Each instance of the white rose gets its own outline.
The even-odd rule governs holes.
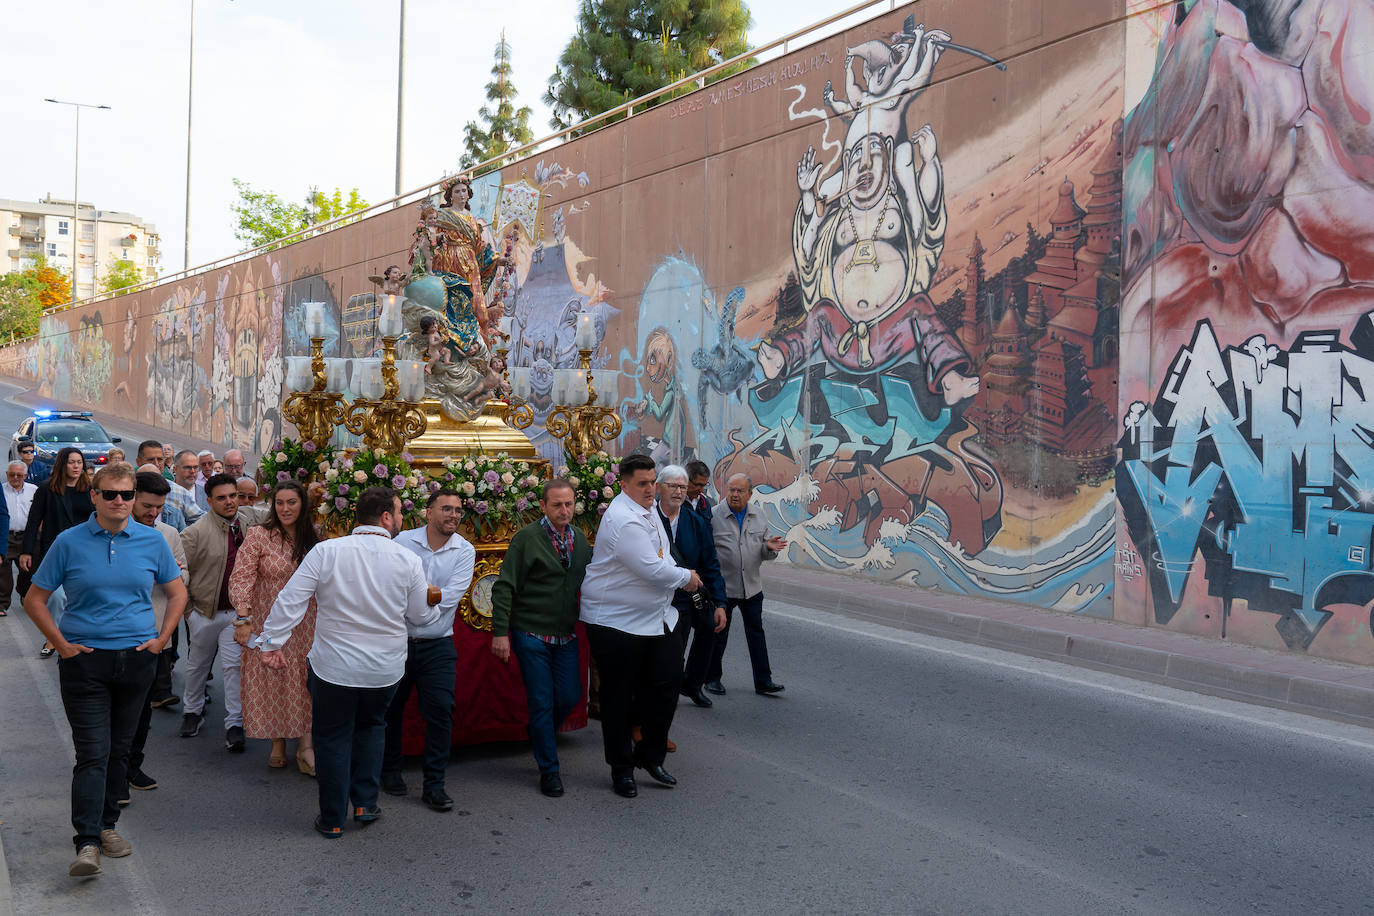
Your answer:
[[[465,496],[470,497],[474,495],[475,491],[475,486],[471,481],[463,482],[462,489]]]
[[[275,456],[275,461],[279,463],[285,463],[288,459],[284,452],[277,452]]]
[[[585,504],[579,501],[575,503],[574,510],[575,508],[575,514],[582,514],[585,510]]]
[[[318,469],[323,472],[327,472],[330,468],[330,465],[328,461],[323,460],[318,463]]]
[[[613,498],[614,494],[612,488],[608,486],[602,488],[602,495],[607,499]]]
[[[416,487],[419,483],[419,479],[416,475],[412,475],[407,478],[407,485],[412,488]]]
[[[331,468],[325,472],[325,477],[327,481],[333,481],[337,479],[338,475],[338,471]]]
[[[507,472],[501,475],[502,482],[507,486],[513,485],[515,479],[513,473]]]
[[[475,463],[471,460],[467,460],[464,464],[464,469],[470,472],[475,471],[476,467]]]
[[[360,470],[354,472],[353,479],[358,483],[363,483],[368,480],[368,476],[366,472]]]

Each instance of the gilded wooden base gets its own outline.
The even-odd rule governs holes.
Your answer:
[[[513,458],[536,459],[540,456],[525,433],[510,426],[504,421],[508,406],[504,401],[488,401],[478,415],[465,423],[456,423],[443,416],[437,399],[426,399],[421,405],[426,415],[428,425],[425,433],[407,444],[407,450],[413,457],[411,466],[428,470],[441,466],[445,457],[461,457],[478,454],[494,454],[505,452]]]

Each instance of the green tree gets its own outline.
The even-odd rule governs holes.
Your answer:
[[[71,286],[68,276],[58,268],[50,264],[43,255],[35,255],[24,270],[8,273],[0,278],[0,336],[9,337],[27,336],[38,332],[40,315],[44,309],[71,302]]]
[[[464,130],[465,151],[460,161],[461,167],[468,168],[498,156],[510,149],[530,142],[535,138],[528,124],[533,111],[528,105],[515,109],[516,88],[511,81],[511,49],[504,37],[504,31],[495,51],[495,61],[491,71],[493,79],[486,86],[486,96],[490,104],[478,110],[479,121],[469,121]],[[492,166],[481,171],[491,171]]]
[[[239,241],[253,248],[269,245],[302,230],[366,208],[368,204],[354,187],[347,196],[337,187],[330,195],[312,187],[301,203],[289,202],[273,192],[255,189],[248,183],[235,178],[233,183],[240,197],[231,208],[236,220],[235,235]]]
[[[752,16],[742,0],[581,0],[577,30],[560,57],[544,98],[553,111],[552,123],[556,130],[603,112],[749,50],[746,34]],[[753,63],[751,59],[712,76],[711,83],[745,69]]]
[[[132,260],[120,259],[115,262],[100,283],[101,291],[108,294],[143,283],[146,278],[143,273]]]

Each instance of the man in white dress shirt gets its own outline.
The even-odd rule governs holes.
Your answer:
[[[8,548],[3,557],[3,565],[0,569],[0,616],[6,616],[12,592],[17,592],[21,600],[28,587],[29,575],[21,569],[16,583],[13,570],[18,566],[18,557],[22,550],[22,541],[30,510],[37,487],[25,481],[28,467],[24,462],[17,460],[9,463],[3,487],[9,522],[7,536]]]
[[[308,686],[313,700],[312,735],[314,739],[320,810],[314,828],[326,837],[339,838],[351,803],[354,821],[367,824],[381,816],[377,801],[389,703],[404,672],[407,654],[407,625],[428,626],[438,621],[441,610],[426,603],[428,588],[420,558],[391,539],[401,530],[402,506],[393,489],[371,486],[360,495],[355,512],[356,526],[351,535],[321,542],[310,551],[276,598],[257,642],[263,663],[276,669],[286,666],[280,650],[306,613],[311,597],[317,600],[315,639],[309,654]]]
[[[602,518],[581,594],[581,616],[600,675],[600,699],[604,750],[615,792],[624,797],[636,797],[635,767],[643,768],[658,782],[672,787],[677,780],[664,769],[667,737],[676,706],[681,667],[681,643],[671,634],[679,616],[671,601],[675,590],[695,591],[702,586],[697,572],[679,567],[670,556],[672,548],[654,509],[656,474],[654,463],[647,455],[630,455],[619,464],[620,492]],[[632,740],[632,697],[641,723],[642,740],[635,746]]]
[[[461,517],[462,496],[457,492],[440,490],[430,496],[425,527],[402,531],[394,539],[420,557],[429,587],[429,603],[441,612],[437,623],[424,626],[408,625],[408,652],[404,675],[389,706],[381,785],[389,795],[404,796],[408,789],[401,774],[404,709],[413,689],[417,693],[419,711],[425,723],[422,802],[433,810],[445,813],[453,808],[453,802],[444,789],[446,769],[451,753],[452,718],[455,700],[457,650],[452,637],[457,606],[471,583],[475,561],[475,548],[456,531]]]

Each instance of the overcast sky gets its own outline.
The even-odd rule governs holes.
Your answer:
[[[391,197],[394,180],[398,0],[196,0],[190,249],[192,267],[237,251],[230,210],[234,177],[297,200],[312,184],[324,189],[357,187],[371,203]],[[183,267],[189,0],[49,0],[42,3],[4,3],[6,90],[0,94],[0,120],[7,128],[0,150],[0,197],[34,201],[48,193],[70,200],[73,178],[73,109],[43,102],[46,97],[112,106],[112,110],[81,112],[80,198],[102,209],[130,211],[156,224],[161,236],[164,274]],[[575,24],[576,0],[407,0],[403,188],[418,187],[457,169],[464,126],[483,104],[494,49],[503,29],[512,48],[518,103],[533,106],[536,137],[551,133],[541,95]],[[854,5],[840,0],[752,0],[751,44],[764,44]],[[883,3],[857,20],[886,11]]]

